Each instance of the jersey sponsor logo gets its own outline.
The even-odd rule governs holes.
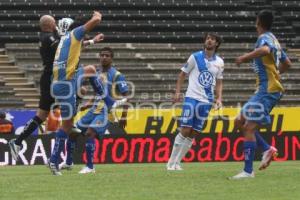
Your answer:
[[[198,79],[198,80],[200,84],[201,85],[206,88],[208,88],[212,86],[214,78],[212,74],[207,70],[203,70],[205,71],[201,71],[199,76]]]

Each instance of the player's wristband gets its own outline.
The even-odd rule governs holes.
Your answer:
[[[93,45],[95,43],[94,40],[90,39],[92,40],[88,40],[90,45]]]

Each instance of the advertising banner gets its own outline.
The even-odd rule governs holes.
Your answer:
[[[171,151],[175,134],[157,135],[113,135],[106,135],[101,138],[96,140],[96,149],[94,159],[94,163],[154,163],[167,162]],[[183,160],[186,162],[208,162],[239,161],[243,160],[243,155],[242,151],[243,139],[240,134],[225,133],[221,134],[198,134],[191,149]],[[54,134],[41,136],[31,137],[27,140],[23,142],[23,147],[20,153],[20,159],[17,163],[12,160],[7,143],[13,136],[4,135],[0,136],[0,165],[14,165],[18,164],[25,165],[46,164],[54,144]],[[279,155],[276,159],[277,161],[294,160],[300,160],[300,137],[299,132],[273,132],[271,133],[263,133],[262,136],[271,144],[277,147],[279,151]],[[74,159],[75,163],[84,163],[86,159],[84,149],[84,137],[79,137],[77,142],[76,149],[74,153]],[[256,157],[257,161],[261,159],[261,151],[257,150]],[[65,159],[65,153],[61,153],[61,159]]]
[[[116,123],[110,123],[109,129],[108,133],[121,134],[147,134],[145,135],[154,134],[169,134],[176,133],[179,125],[179,117],[181,113],[181,109],[128,109],[127,124],[125,130],[118,127]],[[300,132],[300,118],[299,120],[300,107],[291,107],[287,108],[283,107],[273,108],[271,115],[271,124],[265,126],[260,129],[260,132],[290,132],[288,131],[296,132]],[[218,133],[220,132],[235,133],[237,128],[234,125],[234,120],[241,110],[238,108],[224,108],[217,111],[211,110],[203,129],[202,133]],[[23,111],[9,110],[7,113],[7,119],[13,122],[16,130],[16,134],[18,134],[23,130],[25,123],[35,115],[36,111]],[[79,112],[76,117],[75,122],[87,112]],[[119,109],[118,111],[113,113],[116,118],[120,118],[121,112]],[[41,134],[41,131],[35,131],[33,135]]]

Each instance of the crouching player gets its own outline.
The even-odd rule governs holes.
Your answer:
[[[223,59],[215,54],[221,43],[221,39],[217,34],[209,33],[204,36],[204,50],[193,53],[189,58],[185,66],[181,69],[176,86],[175,101],[179,101],[180,95],[180,90],[186,75],[189,75],[189,82],[182,109],[181,124],[181,130],[176,137],[174,143],[171,155],[167,165],[167,170],[182,170],[180,163],[183,157],[184,157],[191,147],[196,133],[201,131],[204,123],[212,107],[214,99],[214,88],[216,85],[216,106],[219,107],[222,105],[222,84],[224,64]]]
[[[105,104],[105,102],[97,95],[92,106],[86,114],[78,121],[76,125],[87,137],[86,143],[85,145],[87,162],[86,166],[78,173],[82,174],[91,173],[95,173],[95,169],[93,165],[93,160],[95,148],[95,138],[100,138],[106,131],[109,123],[108,116],[111,110],[110,106]],[[97,70],[99,73],[99,78],[101,79],[104,86],[108,91],[107,94],[116,100],[121,99],[120,101],[115,101],[117,102],[116,106],[119,106],[118,102],[122,103],[126,101],[126,97],[128,94],[128,86],[124,76],[112,66],[113,50],[109,47],[105,47],[100,50],[100,66],[96,66]],[[60,164],[59,168],[68,170],[72,168],[73,162],[73,152],[75,147],[76,137],[70,137],[67,141],[67,156],[66,161]],[[123,111],[121,119],[119,122],[123,129],[126,125],[127,105],[123,105]]]

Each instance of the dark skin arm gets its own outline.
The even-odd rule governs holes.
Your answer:
[[[289,58],[288,57],[285,61],[280,63],[279,68],[279,73],[282,74],[288,70],[291,66],[292,64]]]
[[[92,39],[94,42],[95,43],[99,43],[104,40],[104,34],[100,33],[99,33]],[[90,44],[89,40],[85,40],[83,43],[84,47],[86,47],[90,45]]]
[[[271,50],[270,49],[268,46],[263,46],[261,47],[243,55],[235,59],[235,62],[238,66],[243,63],[248,62],[255,58],[262,57],[269,54]]]
[[[96,11],[94,11],[92,18],[85,24],[84,25],[85,31],[88,32],[92,31],[97,25],[99,25],[102,19],[102,14],[100,12]]]

